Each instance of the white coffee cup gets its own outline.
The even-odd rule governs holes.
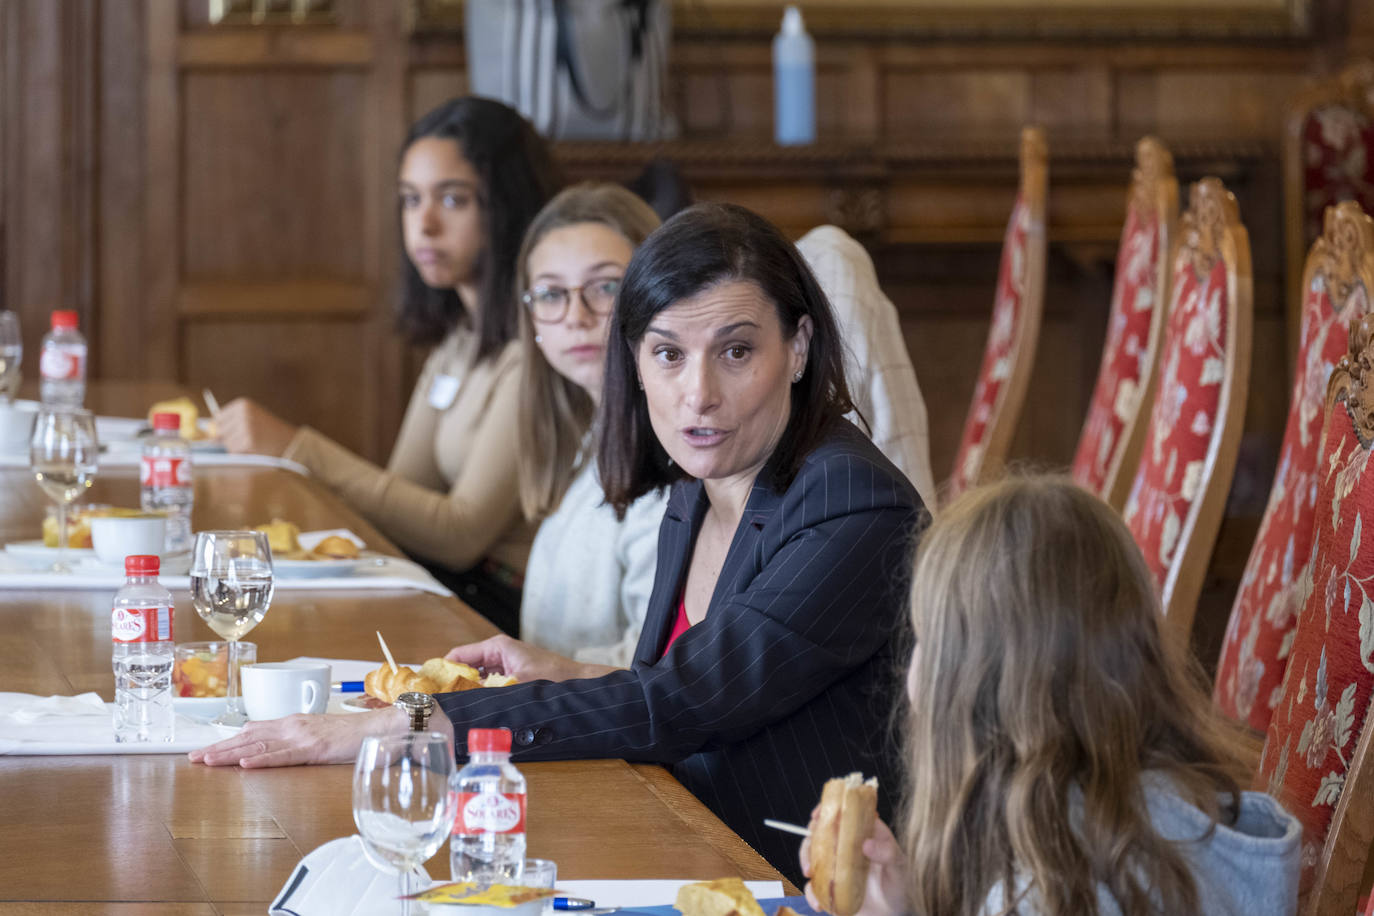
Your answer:
[[[319,665],[302,662],[273,662],[257,664],[241,668],[240,678],[245,710],[250,720],[274,719],[297,713],[324,713],[329,699],[331,670],[328,664]]]

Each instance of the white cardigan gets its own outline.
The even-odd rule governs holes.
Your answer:
[[[535,537],[524,581],[521,614],[521,638],[581,662],[628,667],[640,634],[654,580],[659,529],[667,499],[666,492],[648,494],[629,506],[624,522],[617,521],[611,507],[606,505],[594,462],[589,462],[572,482],[556,511],[542,522]]]
[[[907,475],[931,513],[935,512],[937,494],[930,462],[927,411],[905,343],[897,310],[879,286],[874,265],[864,247],[838,227],[826,225],[810,230],[796,245],[832,305],[846,351],[847,381],[856,406],[870,427],[872,440],[889,460]]]

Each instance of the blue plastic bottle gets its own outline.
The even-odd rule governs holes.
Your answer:
[[[785,10],[780,32],[773,39],[773,57],[775,84],[775,140],[780,145],[801,145],[814,143],[816,138],[814,91],[815,79],[814,54],[814,42],[805,30],[801,11],[797,6],[789,5]]]

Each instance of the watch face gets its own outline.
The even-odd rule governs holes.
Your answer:
[[[408,709],[423,710],[430,710],[435,706],[433,698],[428,694],[416,692],[406,692],[398,696],[395,705]]]

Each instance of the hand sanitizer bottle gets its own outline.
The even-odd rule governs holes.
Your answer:
[[[796,5],[788,5],[785,10],[780,31],[773,39],[773,48],[775,111],[775,140],[780,145],[801,145],[814,143],[816,138],[814,91],[815,77],[814,54],[814,42],[805,30],[801,11]]]

